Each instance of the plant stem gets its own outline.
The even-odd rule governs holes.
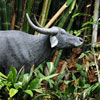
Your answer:
[[[99,14],[99,8],[100,0],[95,0],[94,11],[94,21],[98,22]],[[92,39],[92,43],[97,42],[97,38],[98,28],[98,24],[93,24],[93,28]],[[96,58],[95,53],[94,47],[97,45],[93,44],[92,47],[93,47],[94,55],[94,59],[96,67],[98,77],[98,81],[100,84],[100,78],[99,69]]]
[[[58,53],[56,57],[56,59],[54,63],[55,69],[57,67],[59,60],[63,51],[64,50],[60,50],[59,52],[58,50]]]

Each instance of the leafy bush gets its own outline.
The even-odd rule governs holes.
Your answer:
[[[21,70],[18,74],[16,70],[13,66],[11,66],[10,71],[8,75],[9,76],[6,76],[0,72],[0,98],[4,99],[5,100],[9,99],[10,100],[22,100],[20,99],[25,100],[27,100],[27,98],[31,98],[33,97],[35,92],[39,93],[41,95],[36,96],[35,98],[46,96],[50,95],[48,94],[43,93],[43,89],[40,88],[42,84],[42,80],[43,81],[45,80],[50,81],[50,77],[51,78],[57,75],[58,74],[53,74],[49,76],[46,77],[40,73],[36,72],[38,73],[35,75],[39,75],[34,78],[33,77],[33,72],[34,68],[32,66],[30,73],[28,73],[24,74],[24,70],[25,69]]]
[[[54,64],[51,62],[47,62],[48,67],[49,71],[50,71],[48,76],[43,75],[43,66],[41,65],[35,69],[34,68],[34,67],[31,68],[30,73],[24,73],[24,69],[22,66],[22,68],[18,73],[16,70],[12,65],[11,67],[8,76],[3,75],[5,74],[0,73],[0,99],[3,100],[23,100],[28,100],[26,99],[32,100],[36,100],[40,98],[43,100],[45,99],[54,100],[75,100],[75,99],[79,100],[83,99],[87,99],[96,95],[97,95],[99,99],[100,85],[99,83],[96,83],[92,85],[89,84],[87,80],[87,73],[85,68],[78,64],[76,64],[77,69],[79,72],[81,76],[78,78],[76,77],[74,73],[70,73],[71,75],[72,80],[65,80],[65,75],[69,73],[66,65],[66,70],[60,74],[54,74]]]

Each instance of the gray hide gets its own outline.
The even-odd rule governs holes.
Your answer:
[[[76,47],[82,45],[83,41],[82,38],[71,35],[67,33],[64,29],[56,27],[53,27],[49,29],[52,33],[53,31],[57,30],[57,33],[53,35],[50,36],[50,34],[48,35],[43,34],[37,35],[32,35],[19,31],[14,30],[6,31],[0,31],[0,72],[3,72],[4,74],[8,74],[9,70],[11,65],[15,66],[15,67],[19,72],[19,70],[24,64],[25,68],[25,71],[28,72],[29,72],[31,66],[34,65],[36,67],[40,64],[45,61],[51,56],[52,52],[56,49],[61,49],[71,47]],[[34,29],[39,32],[41,31],[36,29]],[[45,31],[44,27],[43,29],[42,27],[43,31]],[[53,30],[54,28],[55,30]]]

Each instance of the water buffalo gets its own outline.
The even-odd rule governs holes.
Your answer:
[[[27,72],[29,71],[31,66],[34,65],[36,67],[40,64],[45,61],[50,57],[54,50],[59,49],[67,48],[72,47],[76,47],[82,45],[83,41],[83,39],[79,37],[72,35],[68,33],[63,29],[58,27],[52,27],[48,29],[46,28],[39,27],[33,24],[28,15],[29,14],[26,14],[29,24],[31,25],[34,30],[41,33],[40,35],[35,35],[27,34],[27,33],[15,30],[1,31],[0,32],[0,72],[3,72],[4,74],[8,74],[9,70],[12,64],[19,72],[19,69],[24,65],[26,73]]]

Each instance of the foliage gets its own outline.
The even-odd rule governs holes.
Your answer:
[[[3,75],[5,74],[0,73],[0,97],[5,100],[8,98],[10,99],[8,100],[12,100],[12,99],[16,100],[21,99],[26,100],[27,98],[31,98],[32,100],[32,97],[37,93],[35,93],[36,91],[39,95],[35,97],[34,100],[35,100],[35,98],[41,97],[43,96],[47,96],[50,94],[46,93],[46,94],[44,93],[42,88],[39,88],[42,86],[42,82],[46,80],[47,81],[51,83],[52,82],[54,81],[50,80],[52,78],[56,76],[57,76],[57,74],[53,74],[48,76],[45,76],[37,70],[35,75],[37,76],[34,79],[33,76],[33,70],[34,68],[32,67],[29,74],[28,73],[24,74],[24,68],[21,72],[17,73],[16,69],[12,66],[11,65],[10,71],[8,75],[8,76]]]
[[[20,72],[17,73],[16,69],[12,66],[11,65],[10,71],[8,75],[8,76],[3,75],[5,74],[0,73],[0,97],[2,100],[6,100],[7,98],[10,100],[19,100],[21,99],[26,100],[30,98],[30,100],[36,100],[39,98],[44,99],[48,99],[46,98],[53,100],[76,100],[74,99],[79,98],[78,100],[82,98],[87,98],[96,96],[95,95],[95,94],[99,96],[100,84],[98,83],[96,83],[92,85],[89,84],[86,76],[87,74],[86,69],[82,68],[81,65],[77,64],[76,65],[78,70],[81,76],[78,79],[73,72],[72,75],[71,73],[72,79],[71,81],[67,80],[63,80],[64,76],[65,78],[66,73],[68,73],[67,67],[66,65],[66,69],[63,73],[59,74],[54,74],[52,73],[48,76],[45,76],[40,72],[43,71],[43,66],[41,65],[34,70],[33,66],[30,71],[30,73],[25,73],[24,75],[24,69],[21,69]],[[54,64],[51,62],[47,62],[48,68],[52,69],[49,71],[51,72],[54,70]]]

